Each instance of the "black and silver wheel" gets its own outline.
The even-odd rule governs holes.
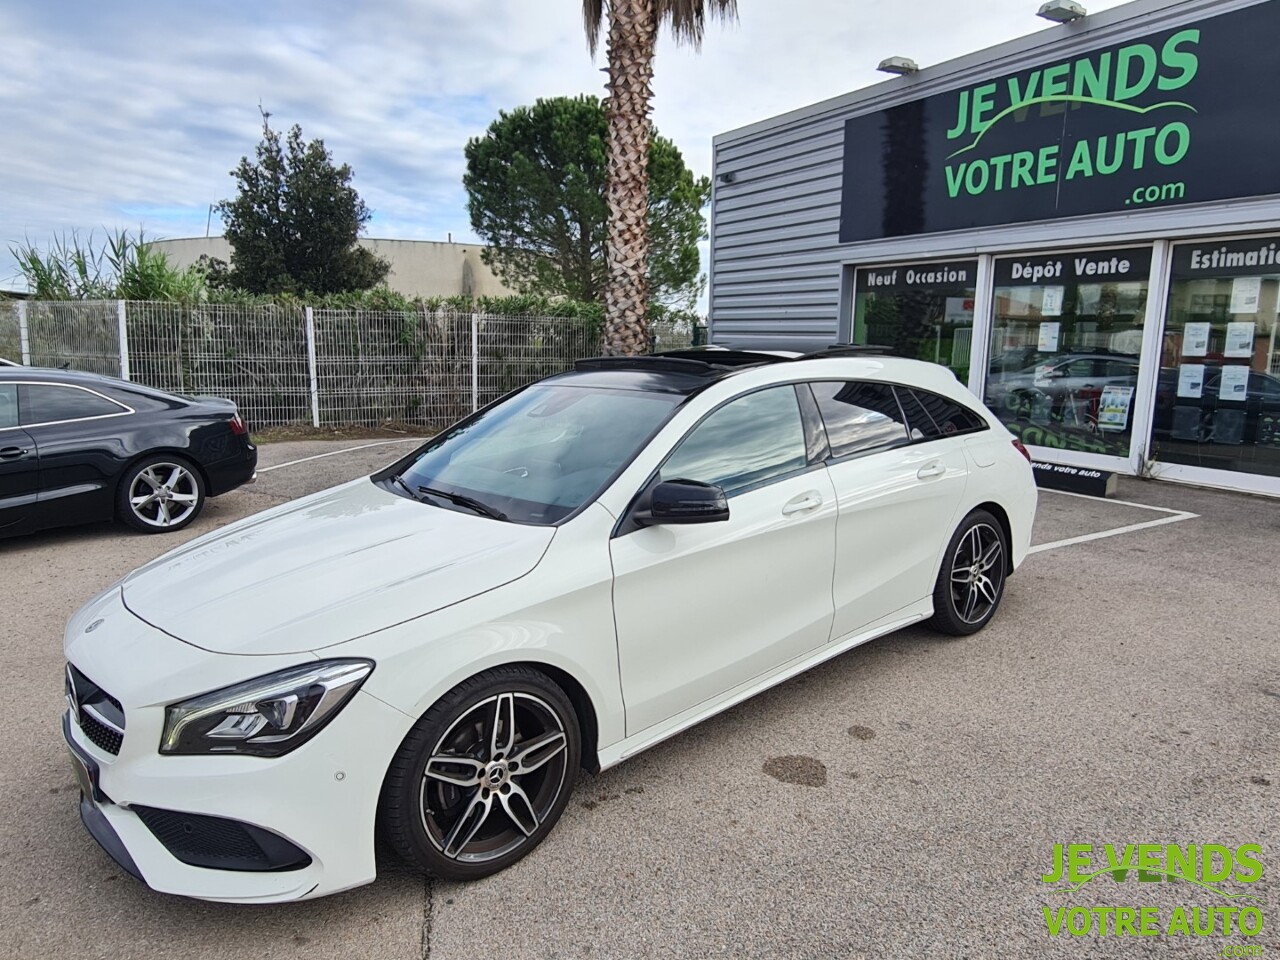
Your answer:
[[[206,498],[204,482],[198,471],[185,459],[168,454],[147,458],[131,467],[122,479],[117,497],[117,516],[136,529],[150,533],[171,532],[187,527],[199,514]]]
[[[450,692],[428,711],[405,740],[390,767],[380,799],[380,822],[385,837],[405,859],[437,878],[453,880],[475,879],[496,873],[528,854],[550,831],[568,803],[580,761],[580,735],[576,713],[562,690],[545,676],[525,667],[502,667],[472,678]]]
[[[1001,524],[987,511],[977,510],[967,516],[949,543],[934,591],[934,615],[929,624],[942,632],[954,635],[971,635],[986,625],[994,614],[1002,599],[1007,569],[1007,543]]]

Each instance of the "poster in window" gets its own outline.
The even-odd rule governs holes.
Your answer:
[[[1255,339],[1255,324],[1251,322],[1231,322],[1227,324],[1225,345],[1223,356],[1231,358],[1252,358]]]
[[[1189,322],[1184,325],[1182,347],[1182,355],[1190,357],[1205,357],[1208,351],[1211,326],[1210,322]]]
[[[1202,397],[1205,365],[1201,364],[1184,364],[1179,367],[1179,373],[1177,387],[1177,397],[1182,398],[1192,398],[1197,399]]]
[[[1045,286],[1042,292],[1041,315],[1046,317],[1061,316],[1065,292],[1065,286]]]
[[[1059,341],[1060,323],[1056,322],[1039,324],[1038,349],[1042,352],[1054,352],[1058,351]]]
[[[1134,387],[1108,385],[1103,388],[1100,400],[1097,423],[1100,430],[1107,431],[1123,431],[1126,427],[1134,391]]]
[[[1234,277],[1232,281],[1232,285],[1229,312],[1233,314],[1256,314],[1258,310],[1262,281],[1262,277]]]
[[[1250,368],[1246,366],[1235,365],[1222,367],[1219,391],[1219,399],[1223,401],[1244,402],[1247,398],[1247,387]]]

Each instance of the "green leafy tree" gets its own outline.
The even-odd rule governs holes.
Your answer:
[[[238,181],[239,195],[216,206],[233,250],[230,283],[251,293],[330,293],[371,288],[385,279],[390,265],[356,242],[371,214],[351,184],[353,172],[347,164],[336,167],[322,140],[303,141],[300,126],[294,125],[284,137],[269,125],[270,113],[263,112],[263,137],[256,149],[256,161],[245,156],[231,175]]]
[[[484,135],[467,143],[465,184],[472,227],[489,246],[483,257],[507,283],[524,292],[603,303],[609,275],[607,252],[606,149],[608,122],[604,105],[594,96],[546,98],[499,115]],[[674,143],[654,133],[650,140],[648,164],[648,284],[656,301],[691,305],[702,289],[697,242],[708,235],[702,211],[710,196],[710,179],[693,175]]]

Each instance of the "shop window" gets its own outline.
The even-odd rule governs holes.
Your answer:
[[[856,276],[853,336],[854,344],[882,347],[892,355],[934,362],[949,367],[962,382],[967,382],[969,373],[977,265],[975,261],[905,264],[859,269]]]
[[[1175,246],[1153,421],[1151,451],[1156,461],[1280,477],[1280,334],[1276,317],[1280,309],[1280,236],[1233,241],[1195,241]]]
[[[1132,435],[1133,399],[1137,384],[1151,260],[1149,247],[1013,257],[995,260],[992,332],[984,398],[989,408],[1025,443],[1045,447],[1127,457]]]

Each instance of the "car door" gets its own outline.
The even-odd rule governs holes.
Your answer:
[[[900,613],[932,594],[939,554],[955,528],[969,470],[959,430],[949,437],[929,417],[912,392],[883,383],[852,381],[823,381],[810,384],[828,434],[832,454],[828,466],[838,502],[833,592],[834,604],[833,641],[847,636]],[[899,391],[917,411],[913,423],[898,398]]]
[[[39,480],[39,513],[56,516],[59,524],[106,519],[113,515],[116,479],[128,456],[122,434],[125,421],[134,413],[130,408],[88,387],[61,383],[24,383],[20,388],[22,426],[35,441],[40,451]]]
[[[33,514],[38,492],[38,452],[34,441],[19,424],[18,398],[18,385],[11,383],[0,383],[0,536],[21,532],[29,527]]]
[[[729,507],[730,519],[716,523],[649,526],[617,534],[610,543],[614,574],[614,609],[628,736],[688,711],[824,645],[829,636],[832,617],[831,579],[835,544],[835,494],[820,457],[813,456],[811,442],[793,385],[781,385],[743,395],[720,406],[689,431],[660,469],[656,480],[688,479],[723,486]]]

